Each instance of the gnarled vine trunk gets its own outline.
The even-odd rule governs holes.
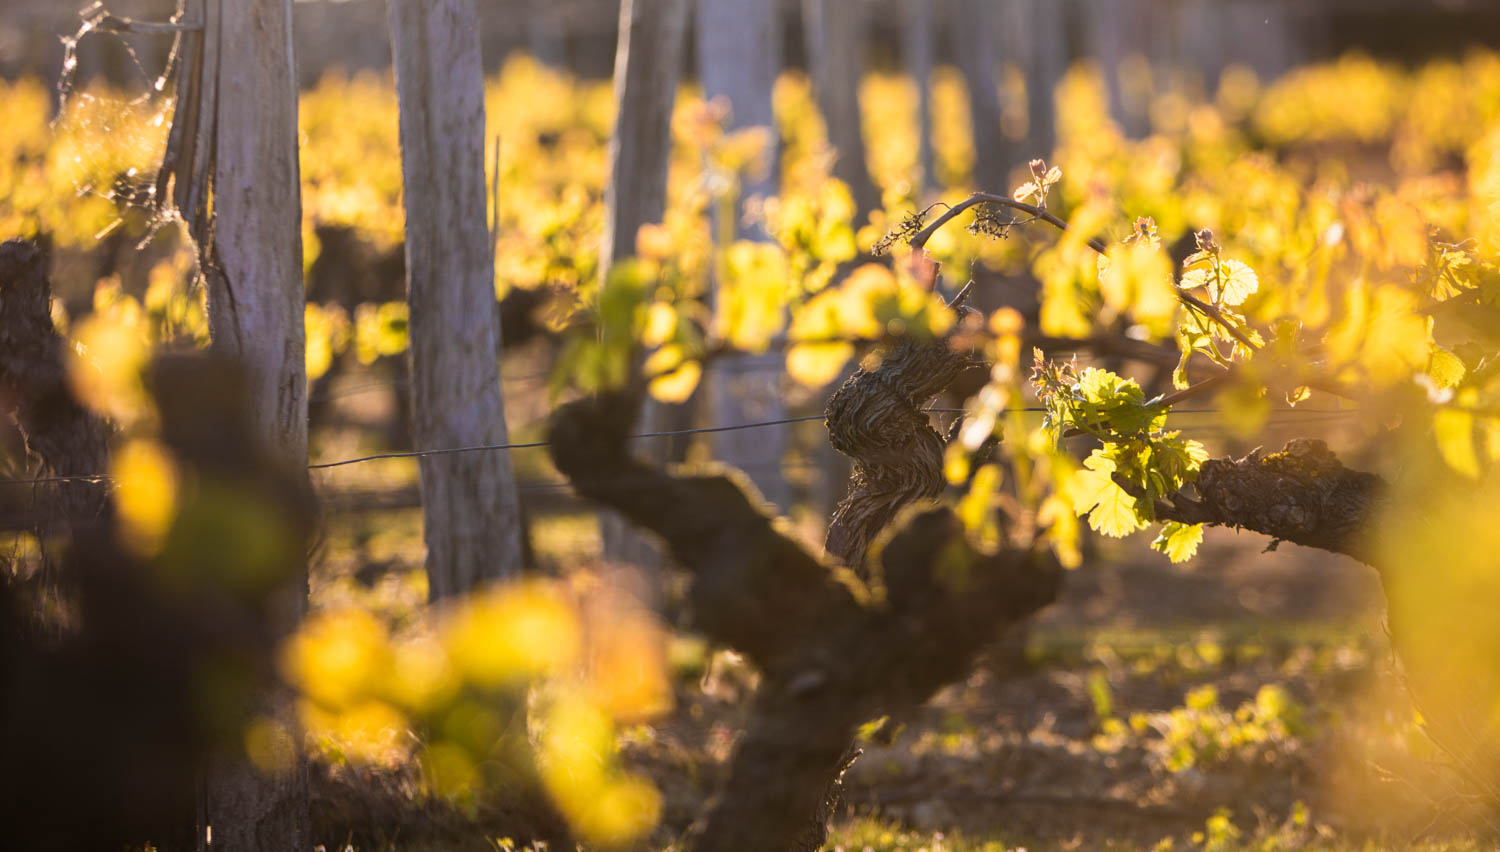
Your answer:
[[[838,805],[842,774],[859,752],[851,747],[857,725],[885,714],[900,718],[929,698],[939,687],[965,674],[979,648],[1054,599],[1060,574],[1056,562],[1021,539],[993,555],[972,550],[956,517],[946,508],[912,506],[941,489],[941,441],[918,408],[948,383],[966,360],[940,342],[896,344],[880,369],[855,373],[829,407],[829,429],[839,447],[855,457],[860,475],[829,536],[849,564],[826,560],[784,535],[743,491],[738,474],[673,475],[631,457],[625,437],[640,404],[639,395],[612,395],[571,403],[555,413],[550,434],[554,462],[581,494],[618,511],[633,523],[657,534],[693,578],[688,596],[697,630],[745,654],[763,673],[746,731],[736,748],[727,775],[693,834],[690,847],[698,852],[760,848],[771,850],[817,850],[826,838],[826,824]],[[849,565],[879,564],[866,583]],[[877,552],[865,552],[884,529]]]

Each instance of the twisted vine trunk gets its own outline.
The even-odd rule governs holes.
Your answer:
[[[629,456],[625,437],[640,405],[639,397],[614,395],[571,403],[554,414],[550,436],[554,462],[581,493],[658,535],[693,578],[688,596],[697,630],[745,654],[764,673],[747,725],[722,782],[690,839],[690,848],[702,852],[745,849],[818,850],[840,799],[842,775],[859,752],[851,746],[857,725],[886,714],[899,719],[968,669],[977,651],[1006,628],[1052,601],[1060,573],[1055,561],[1020,541],[994,555],[971,550],[959,520],[946,508],[911,506],[941,489],[942,441],[920,412],[920,405],[955,377],[966,361],[938,341],[928,344],[897,343],[880,369],[859,372],[839,391],[829,409],[828,427],[837,446],[855,457],[859,474],[830,535],[845,563],[831,563],[782,534],[742,488],[740,474],[672,475]],[[873,580],[867,583],[849,569],[856,565]]]
[[[949,349],[945,341],[925,345],[904,340],[891,348],[876,371],[857,370],[830,399],[825,416],[831,445],[854,462],[849,491],[836,510],[826,535],[825,549],[847,565],[861,572],[874,538],[893,521],[901,508],[918,500],[937,497],[946,485],[942,472],[945,444],[920,407],[950,385],[971,361]]]

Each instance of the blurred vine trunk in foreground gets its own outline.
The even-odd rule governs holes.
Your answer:
[[[600,247],[600,289],[610,287],[610,269],[616,263],[635,254],[637,233],[643,225],[660,222],[665,212],[668,165],[671,148],[671,119],[682,62],[688,10],[687,0],[626,0],[621,5],[614,82],[616,121],[609,148],[610,176],[605,196],[605,225]],[[631,563],[647,568],[660,567],[658,547],[638,534],[619,516],[606,514],[601,520],[604,557],[613,561]],[[645,431],[663,430],[669,409],[657,404],[648,404],[643,415]]]
[[[410,306],[411,434],[418,450],[508,443],[497,357],[499,328],[494,285],[494,246],[486,221],[484,78],[474,0],[389,0],[399,103],[406,220],[407,299]],[[512,462],[507,452],[422,457],[420,463],[430,600],[467,593],[484,581],[517,576],[522,569],[522,524]]]
[[[148,842],[165,852],[203,848],[207,815],[217,849],[286,848],[280,842],[299,829],[310,846],[303,801],[267,808],[264,790],[292,790],[300,778],[292,730],[277,723],[275,649],[284,635],[287,591],[303,582],[314,506],[303,465],[266,441],[255,407],[253,378],[235,362],[198,351],[158,357],[143,377],[157,416],[151,424],[136,423],[113,465],[108,450],[115,428],[74,395],[65,340],[52,328],[45,255],[29,242],[0,244],[0,413],[13,420],[44,475],[80,479],[36,484],[46,526],[37,535],[57,541],[57,581],[47,578],[42,589],[8,571],[0,583],[0,757],[0,821],[13,848],[37,850],[116,849]],[[105,484],[98,476],[131,468]],[[162,526],[141,525],[147,515],[162,520]],[[202,786],[204,767],[210,770],[206,801]],[[243,761],[247,749],[258,769]]]
[[[765,173],[731,185],[714,209],[715,239],[719,252],[725,252],[735,240],[771,241],[763,226],[745,221],[743,204],[751,198],[767,199],[778,195],[779,147],[771,97],[781,64],[777,3],[772,0],[700,0],[697,9],[697,57],[704,98],[727,100],[729,111],[725,129],[730,132],[758,128],[766,134]],[[787,415],[781,386],[785,357],[774,349],[766,353],[741,355],[720,359],[714,366],[708,391],[714,424],[729,425],[782,419]],[[782,511],[789,509],[789,492],[780,468],[787,449],[787,429],[726,431],[714,435],[714,456],[746,472],[764,497]],[[729,263],[717,266],[714,299],[720,311]]]

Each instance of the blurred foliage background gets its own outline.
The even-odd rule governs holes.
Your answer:
[[[944,63],[931,76],[932,174],[922,173],[918,85],[890,59],[896,11],[878,9],[860,99],[868,169],[882,204],[864,216],[830,170],[833,155],[807,72],[790,67],[775,82],[775,128],[724,132],[724,111],[687,84],[677,98],[666,216],[639,234],[635,258],[601,284],[599,251],[613,106],[607,63],[613,16],[562,3],[506,56],[487,83],[497,300],[526,293],[523,329],[501,359],[512,438],[533,441],[558,402],[621,382],[638,344],[659,401],[690,401],[716,351],[787,351],[784,392],[794,414],[819,414],[828,386],[890,336],[970,335],[995,367],[932,414],[940,430],[965,417],[946,469],[962,516],[977,539],[997,543],[996,507],[1036,520],[1073,575],[1063,603],[944,695],[894,743],[868,743],[836,836],[841,848],[1173,848],[1411,848],[1465,848],[1491,830],[1500,714],[1500,636],[1488,615],[1500,598],[1494,463],[1500,459],[1500,271],[1500,52],[1465,45],[1419,14],[1406,47],[1422,57],[1339,51],[1363,32],[1376,52],[1404,18],[1333,37],[1340,14],[1268,13],[1279,29],[1244,36],[1243,60],[1180,65],[1133,53],[1112,66],[1085,49],[1052,89],[1028,91],[1025,67],[999,64],[1008,150],[976,151],[963,73]],[[512,848],[505,796],[534,788],[586,843],[662,847],[684,827],[728,752],[755,672],[685,631],[681,602],[629,569],[600,561],[598,521],[535,448],[513,451],[541,575],[440,608],[427,607],[414,460],[386,459],[314,473],[324,508],[308,621],[279,655],[326,785],[319,818],[361,835],[362,848],[406,848],[389,827],[358,824],[381,794],[474,828],[465,848]],[[160,554],[192,491],[162,447],[140,373],[154,348],[205,344],[208,332],[192,247],[141,205],[164,146],[170,102],[106,62],[65,99],[12,49],[0,98],[0,235],[41,237],[53,248],[54,321],[71,343],[70,378],[80,399],[124,428],[115,457],[121,536],[140,554]],[[300,104],[313,462],[413,449],[405,432],[403,216],[395,91],[381,51],[343,58],[344,46],[313,67]],[[1263,555],[1257,538],[1156,522],[1109,474],[1130,469],[1172,491],[1207,457],[1278,447],[1289,436],[1325,439],[1350,466],[1384,474],[1395,494],[1379,529],[1379,581],[1347,561],[1294,549]],[[936,294],[921,289],[899,240],[917,212],[960,202],[977,188],[1042,204],[1072,230],[987,220],[937,231],[925,247],[945,272]],[[789,526],[815,548],[845,477],[816,422],[780,425],[795,436],[778,472],[793,486]],[[1033,388],[1030,348],[1043,338],[1174,343],[1184,362],[1149,368],[1103,353]],[[746,177],[765,173],[774,150],[780,191],[745,206],[771,243],[722,241],[708,216]],[[289,732],[262,718],[243,734],[245,750],[268,772],[284,768]],[[1238,380],[1168,414],[1150,406],[1217,365],[1234,365]],[[1247,347],[1177,302],[1180,290],[1200,291],[1255,343]],[[1056,148],[1025,151],[1037,100],[1055,102]],[[963,327],[941,297],[972,276],[980,321]],[[36,537],[15,531],[6,544],[18,573],[39,557]],[[24,449],[10,436],[0,465],[15,480],[29,475]],[[370,3],[301,13],[311,33],[328,14],[363,20]],[[1003,434],[1005,457],[971,470],[970,452]],[[1003,158],[1008,186],[975,185],[990,158]],[[1150,526],[1167,559],[1118,538]],[[1132,416],[1150,436],[1138,445],[1116,439]],[[1458,724],[1464,738],[1427,735],[1435,718]],[[1066,426],[1100,439],[1091,445],[1057,440]],[[682,456],[706,462],[713,445],[699,439]],[[1097,234],[1112,245],[1102,261],[1084,242]]]

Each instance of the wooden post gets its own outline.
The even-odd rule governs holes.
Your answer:
[[[217,58],[202,69],[205,89],[214,89],[210,126],[200,138],[211,141],[213,225],[207,234],[198,233],[208,291],[208,309],[213,349],[243,365],[248,381],[253,432],[276,461],[303,478],[307,461],[307,414],[297,97],[292,50],[292,0],[204,0],[206,54]],[[311,845],[305,757],[300,756],[291,770],[264,773],[243,759],[217,761],[208,768],[205,788],[206,820],[212,828],[212,848],[225,850],[308,849]],[[295,629],[306,606],[307,578],[305,561],[272,596],[268,610],[272,632],[285,635]],[[291,695],[276,688],[255,697],[256,713],[274,720],[291,735],[296,730]]]
[[[960,0],[952,23],[952,36],[955,56],[967,90],[971,129],[975,156],[973,189],[1007,195],[1012,155],[1003,133],[1001,99],[997,76],[999,69],[995,30],[989,17],[993,10],[985,0]]]
[[[611,177],[605,195],[605,226],[600,248],[601,286],[607,286],[609,269],[614,262],[635,254],[635,237],[641,226],[661,221],[665,210],[671,118],[682,61],[687,15],[687,0],[626,0],[621,4],[614,81],[617,118],[610,146]],[[611,560],[652,567],[660,562],[659,549],[616,515],[606,513],[601,520],[604,556]],[[665,416],[659,406],[648,406],[642,421],[657,422]]]
[[[916,86],[918,94],[917,117],[920,175],[918,179],[919,197],[930,195],[938,189],[932,134],[931,78],[935,60],[935,34],[933,0],[902,0],[902,29],[900,43],[903,65]]]
[[[406,219],[407,295],[410,313],[411,425],[414,444],[422,449],[506,444],[508,440],[497,358],[499,330],[494,284],[493,246],[486,219],[484,82],[477,17],[473,0],[390,0],[389,8],[399,101]],[[420,462],[430,600],[461,594],[488,580],[518,575],[522,569],[522,523],[510,455],[499,451],[423,457]]]
[[[780,31],[775,0],[699,0],[697,15],[697,56],[704,98],[726,100],[730,108],[727,130],[763,127],[771,139],[766,156],[771,167],[763,178],[748,180],[734,197],[725,198],[715,211],[719,246],[732,239],[770,240],[762,227],[749,225],[741,214],[743,199],[776,195],[778,187],[778,148],[771,95],[780,66]],[[782,384],[784,356],[774,352],[725,358],[715,363],[708,389],[714,423],[727,425],[785,418]],[[720,432],[714,436],[715,457],[744,471],[767,500],[785,512],[790,499],[780,466],[787,449],[787,430]]]
[[[880,193],[869,174],[862,132],[862,114],[859,104],[859,87],[863,70],[862,52],[867,31],[868,12],[864,0],[803,0],[803,12],[806,50],[819,106],[826,124],[829,144],[838,152],[832,175],[848,185],[856,205],[856,225],[864,223],[870,213],[881,206]]]

